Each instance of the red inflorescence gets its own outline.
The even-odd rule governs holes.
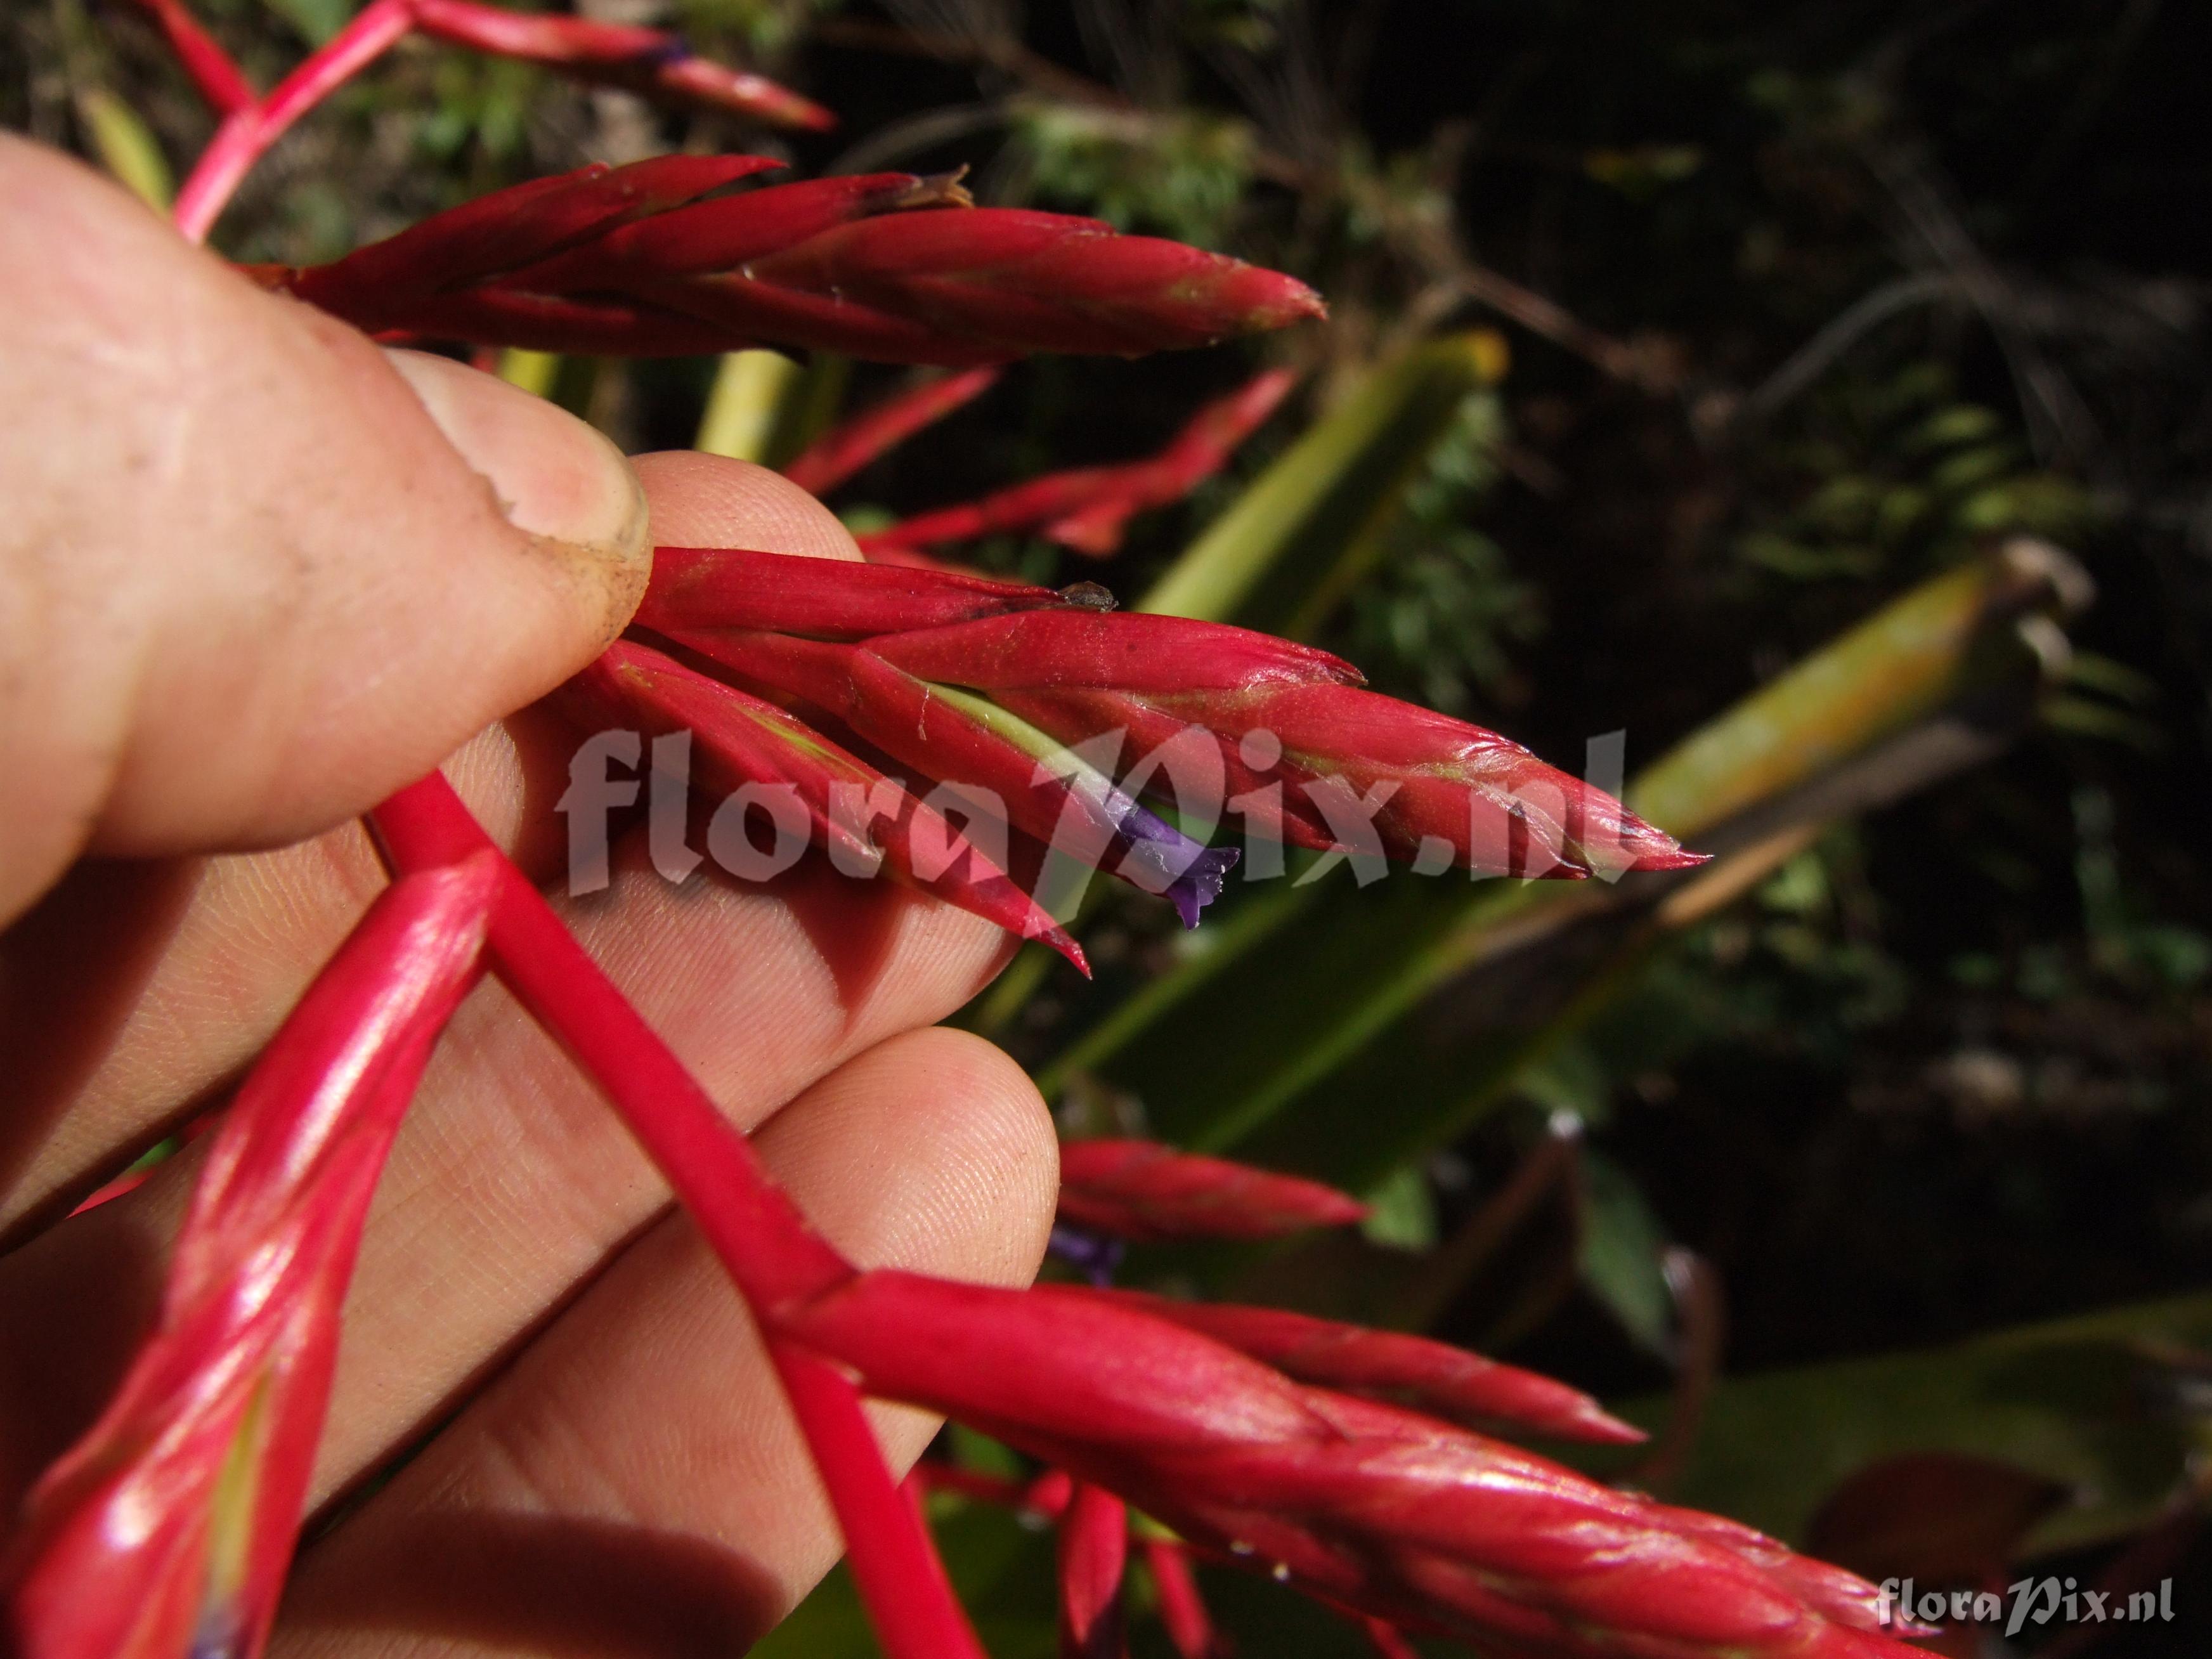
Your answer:
[[[674,355],[765,346],[827,349],[869,359],[963,367],[1000,362],[1039,350],[1132,355],[1205,343],[1322,314],[1318,297],[1295,279],[1178,244],[1119,234],[1100,222],[1032,211],[975,208],[955,179],[894,173],[808,181],[732,194],[734,180],[774,162],[738,158],[662,158],[613,169],[598,167],[494,193],[322,267],[258,267],[255,275],[363,328],[561,351]]]

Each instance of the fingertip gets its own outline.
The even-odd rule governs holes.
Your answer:
[[[638,456],[633,462],[651,506],[651,538],[656,545],[746,548],[808,556],[860,560],[862,556],[851,534],[827,506],[775,471],[750,463],[695,451],[668,451]]]
[[[810,1212],[828,1235],[867,1265],[898,1265],[981,1282],[1024,1285],[1035,1276],[1048,1236],[1058,1189],[1058,1146],[1051,1116],[1031,1079],[1009,1056],[983,1038],[947,1027],[927,1027],[888,1038],[839,1068],[763,1130],[764,1146],[787,1181],[808,1191]],[[864,1197],[865,1210],[845,1211]]]
[[[635,607],[649,573],[647,500],[641,483],[618,448],[600,433],[557,405],[455,360],[410,350],[389,349],[384,354],[462,460],[489,485],[500,515],[527,536],[578,608],[578,625],[600,644],[615,636]]]

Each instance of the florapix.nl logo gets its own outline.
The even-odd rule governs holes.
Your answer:
[[[1971,1625],[2001,1630],[2007,1638],[2016,1638],[2032,1627],[2165,1623],[2174,1620],[2172,1578],[2163,1579],[2154,1587],[2124,1592],[2084,1587],[2074,1577],[2042,1577],[2019,1580],[2001,1590],[1921,1590],[1913,1578],[1889,1578],[1880,1586],[1876,1613],[1884,1625],[1896,1627]]]
[[[1401,786],[1386,778],[1361,789],[1337,774],[1272,781],[1257,789],[1235,793],[1212,738],[1196,726],[1123,764],[1126,732],[1115,729],[1038,757],[1032,781],[1060,799],[1035,896],[1053,915],[1063,915],[1091,872],[1105,870],[1148,891],[1176,898],[1179,886],[1236,863],[1243,881],[1285,878],[1304,885],[1347,863],[1362,887],[1392,872],[1378,823]],[[611,881],[611,836],[618,815],[644,804],[651,866],[665,879],[681,884],[708,861],[742,882],[769,881],[819,844],[841,874],[876,876],[884,861],[878,829],[910,816],[908,852],[921,877],[929,880],[972,857],[991,870],[1008,867],[1018,815],[993,790],[945,781],[912,797],[898,778],[830,782],[817,802],[791,783],[767,778],[741,783],[702,813],[694,787],[692,732],[668,732],[647,741],[635,729],[594,732],[574,751],[558,809],[568,819],[568,893],[576,896],[604,890]],[[1505,791],[1469,787],[1459,836],[1425,836],[1407,868],[1432,877],[1462,863],[1471,876],[1541,877],[1561,871],[1555,848],[1565,831],[1589,873],[1613,882],[1633,863],[1632,854],[1608,843],[1612,823],[1586,819],[1585,802],[1542,781]],[[1587,740],[1583,783],[1613,798],[1622,790],[1627,733],[1616,730]],[[1283,795],[1296,789],[1329,842],[1310,861],[1285,860]],[[1244,767],[1264,771],[1282,760],[1283,745],[1270,732],[1245,732],[1237,752]],[[1174,821],[1163,820],[1139,798],[1166,797]],[[1229,832],[1231,848],[1208,848],[1217,830]]]

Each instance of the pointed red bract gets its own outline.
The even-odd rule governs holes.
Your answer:
[[[869,648],[915,676],[969,686],[1066,743],[1106,730],[1124,730],[1141,753],[1171,741],[1191,726],[1211,733],[1220,747],[1230,794],[1244,799],[1253,829],[1308,848],[1333,847],[1354,802],[1366,805],[1381,854],[1497,873],[1565,877],[1691,866],[1704,861],[1601,791],[1550,766],[1501,735],[1360,688],[1356,672],[1327,655],[1232,629],[1176,617],[1058,611],[1030,619],[1005,617],[883,640]]]
[[[477,975],[498,872],[489,859],[405,878],[380,896],[270,1043],[217,1129],[176,1246],[158,1326],[100,1420],[38,1483],[3,1572],[9,1651],[22,1659],[171,1659],[189,1650],[252,1656],[264,1641],[290,1558],[327,1398],[342,1305],[371,1193],[434,1041]]]
[[[816,495],[824,495],[912,436],[975,399],[998,381],[1000,370],[988,367],[930,377],[882,400],[820,437],[781,470],[785,477]]]
[[[371,331],[403,331],[549,350],[684,351],[762,346],[835,350],[871,359],[961,367],[1000,362],[1034,351],[1137,353],[1206,343],[1321,314],[1319,299],[1296,280],[1178,244],[1121,234],[1097,222],[1023,211],[973,208],[955,179],[887,174],[811,181],[733,195],[638,194],[635,210],[580,230],[634,173],[664,161],[542,179],[440,216],[325,267],[258,270],[258,276]],[[769,163],[731,157],[723,165],[742,171]],[[571,191],[587,198],[582,210],[568,205]]]
[[[1605,1412],[1595,1399],[1551,1378],[1430,1340],[1266,1308],[1177,1300],[1133,1291],[1112,1291],[1131,1305],[1213,1338],[1268,1364],[1299,1381],[1407,1405],[1480,1431],[1531,1432],[1597,1443],[1636,1443],[1646,1438],[1643,1431]]]
[[[900,214],[865,220],[794,246],[756,264],[748,276],[763,285],[916,321],[943,339],[969,342],[967,352],[943,359],[949,363],[1002,361],[1032,352],[1069,351],[1126,356],[1204,344],[1320,316],[1324,309],[1310,289],[1290,277],[1177,243],[1120,234],[1098,221],[1026,210],[977,209],[966,213]]]
[[[250,268],[264,282],[282,284],[311,302],[374,329],[396,325],[380,317],[377,307],[397,293],[416,301],[485,283],[530,264],[550,258],[581,242],[725,190],[746,177],[783,165],[765,157],[669,155],[615,167],[599,162],[570,173],[532,180],[476,198],[326,264],[297,270],[282,267]]]
[[[1243,1239],[1267,1238],[1315,1227],[1353,1224],[1365,1218],[1368,1206],[1332,1187],[1221,1159],[1186,1153],[1152,1141],[1099,1139],[1067,1142],[1062,1148],[1059,1214],[1065,1222],[1135,1241],[1206,1237]]]
[[[1059,1523],[1060,1659],[1125,1659],[1126,1647],[1122,1586],[1127,1552],[1128,1522],[1126,1507],[1119,1498],[1099,1487],[1078,1482]]]

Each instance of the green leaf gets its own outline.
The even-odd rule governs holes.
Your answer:
[[[2026,1545],[2029,1554],[2102,1542],[2140,1528],[2182,1479],[2185,1459],[2203,1443],[2203,1425],[2175,1408],[2146,1408],[2146,1400],[2184,1398],[2162,1350],[2212,1347],[2212,1295],[2198,1295],[1997,1332],[1948,1346],[1800,1368],[1723,1381],[1715,1391],[1683,1476],[1665,1492],[1668,1500],[1722,1512],[1799,1544],[1817,1507],[1838,1484],[1872,1461],[1913,1452],[1949,1451],[1995,1458],[2068,1486],[2077,1500],[2045,1522]],[[1630,1420],[1654,1427],[1665,1419],[1669,1402],[1652,1398],[1621,1408]]]
[[[1398,1170],[1367,1195],[1370,1212],[1361,1227],[1361,1234],[1370,1243],[1414,1252],[1425,1251],[1437,1244],[1438,1223],[1434,1197],[1425,1174],[1418,1166],[1409,1164]]]
[[[356,8],[353,0],[263,0],[268,10],[294,27],[311,45],[320,46],[335,36],[350,19]]]
[[[693,446],[707,453],[758,463],[767,460],[784,404],[796,388],[802,371],[797,361],[776,352],[756,349],[728,353],[721,358]]]
[[[1264,472],[1170,568],[1136,608],[1148,611],[1239,622],[1278,632],[1308,632],[1348,593],[1380,546],[1376,538],[1401,507],[1405,490],[1436,445],[1455,428],[1467,398],[1503,374],[1503,349],[1495,335],[1480,330],[1425,343],[1370,375]]]
[[[561,355],[510,347],[501,351],[497,369],[499,378],[541,398],[551,395],[562,363]]]
[[[88,143],[106,170],[154,210],[166,214],[174,195],[174,179],[166,155],[151,130],[125,101],[104,88],[92,87],[78,92],[74,104]]]
[[[1667,1353],[1674,1305],[1663,1267],[1665,1233],[1632,1179],[1620,1166],[1587,1149],[1583,1157],[1588,1188],[1587,1220],[1577,1264],[1581,1280],[1642,1346],[1662,1358]]]

